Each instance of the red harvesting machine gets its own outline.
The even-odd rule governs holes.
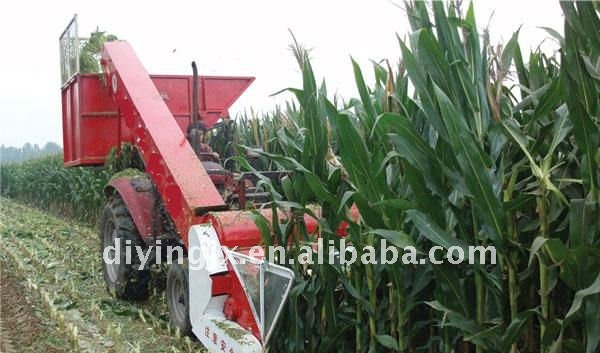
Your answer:
[[[292,285],[294,274],[288,269],[248,255],[248,249],[262,244],[261,233],[250,217],[252,205],[268,202],[268,194],[253,186],[252,175],[232,173],[223,168],[219,156],[207,149],[202,142],[206,128],[211,128],[221,119],[228,119],[228,109],[253,81],[252,77],[197,76],[193,76],[149,75],[129,44],[124,41],[107,42],[103,45],[100,62],[103,74],[83,74],[79,72],[79,41],[76,16],[61,35],[62,110],[64,153],[64,165],[69,166],[96,166],[104,164],[108,154],[113,149],[120,153],[122,146],[130,146],[133,151],[132,166],[139,168],[137,173],[124,173],[112,179],[106,187],[107,202],[101,216],[100,235],[104,256],[115,261],[103,261],[103,273],[107,288],[119,298],[142,299],[148,296],[150,272],[148,266],[166,258],[165,249],[168,245],[179,246],[185,251],[171,253],[180,256],[170,262],[167,276],[166,295],[171,323],[185,334],[194,334],[212,352],[263,352]],[[133,248],[132,264],[127,264],[123,249],[128,245],[148,249],[163,249],[140,269],[141,261]],[[316,229],[316,220],[306,217],[307,228],[313,233]],[[192,249],[200,249],[194,254],[201,266],[191,267]],[[263,210],[266,219],[273,219],[267,210]],[[268,177],[277,178],[282,176],[271,172]]]

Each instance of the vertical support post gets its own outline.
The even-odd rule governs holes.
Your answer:
[[[192,112],[191,110],[192,129],[190,130],[192,135],[191,140],[192,147],[197,156],[199,152],[199,143],[196,131],[197,128],[199,108],[198,95],[198,78],[197,67],[195,61],[192,61],[193,80],[192,99]]]

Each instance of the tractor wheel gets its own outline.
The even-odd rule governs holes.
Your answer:
[[[175,328],[178,328],[182,335],[191,336],[192,330],[189,314],[190,307],[189,306],[189,288],[188,265],[188,260],[184,259],[183,263],[179,265],[178,261],[174,261],[169,265],[169,269],[167,277],[166,298],[169,311],[171,325]]]
[[[109,200],[102,213],[100,221],[100,230],[103,274],[107,290],[118,298],[123,299],[143,300],[149,297],[149,290],[150,270],[139,270],[141,262],[135,247],[139,246],[146,251],[146,247],[141,238],[122,198],[117,194]],[[130,247],[131,258],[128,265],[126,247]],[[105,254],[109,260],[119,260],[108,264],[104,259]],[[117,240],[120,249],[119,253],[116,252]],[[110,249],[105,249],[110,246]]]

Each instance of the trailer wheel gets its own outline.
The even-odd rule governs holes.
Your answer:
[[[107,290],[118,298],[140,300],[146,299],[149,295],[150,270],[139,270],[141,262],[137,254],[136,247],[139,246],[145,250],[145,246],[128,211],[124,202],[120,196],[117,194],[109,200],[102,213],[100,221],[100,230],[103,274]],[[104,261],[104,253],[108,254],[108,259],[114,259],[118,255],[119,263],[108,263]],[[131,261],[127,265],[126,249],[128,245],[131,250]],[[116,255],[117,238],[119,243],[120,250]],[[113,248],[105,250],[109,245]]]
[[[188,265],[188,260],[184,259],[182,265],[175,261],[169,265],[169,269],[167,277],[166,298],[169,311],[170,321],[171,325],[175,328],[178,328],[183,335],[191,336],[192,332],[192,327],[189,315],[189,288]]]

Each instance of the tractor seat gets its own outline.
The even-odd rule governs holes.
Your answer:
[[[207,161],[203,160],[201,161],[202,165],[209,175],[210,174],[219,174],[228,173],[228,171],[224,169],[222,165],[221,164],[214,161]]]
[[[207,173],[214,184],[220,191],[224,190],[229,185],[233,185],[233,182],[231,172],[223,168],[222,164],[212,161],[201,161],[202,164]]]

